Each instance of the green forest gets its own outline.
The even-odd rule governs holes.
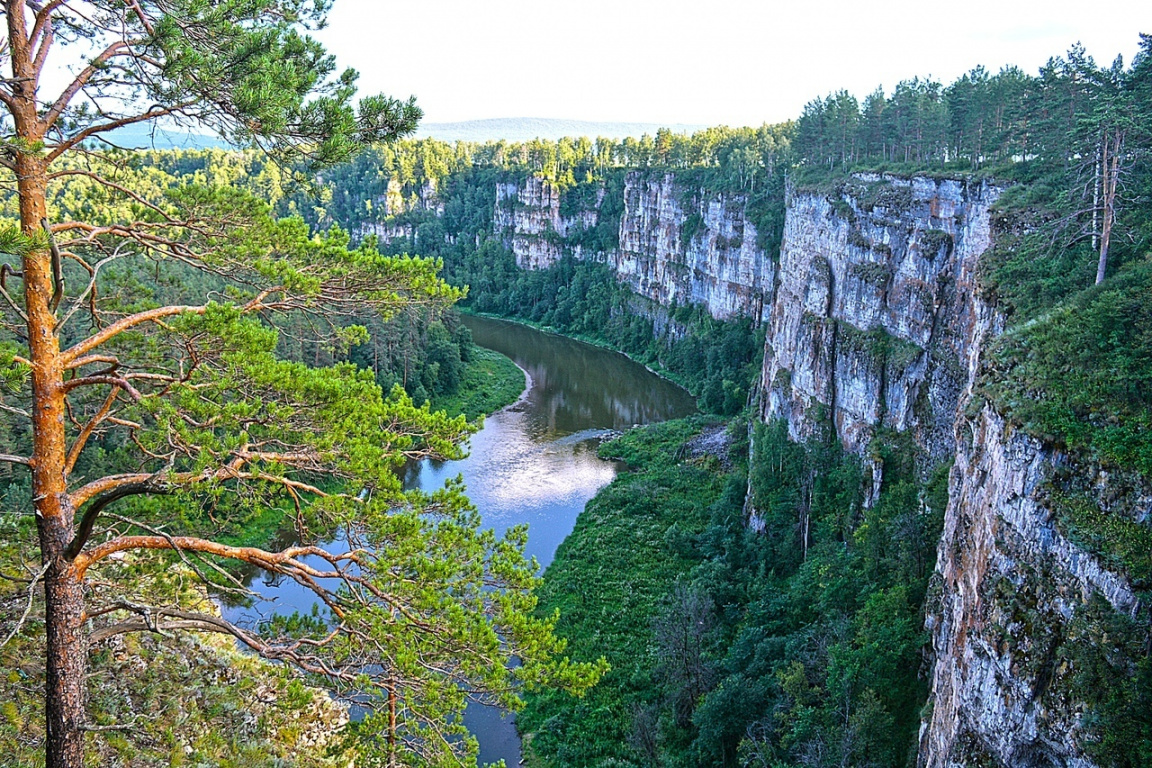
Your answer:
[[[719,196],[739,202],[769,259],[778,256],[790,196],[814,193],[850,216],[845,191],[859,172],[990,182],[1003,190],[993,210],[995,245],[980,261],[979,288],[1006,326],[987,354],[970,410],[986,405],[1075,465],[1143,489],[1152,483],[1152,36],[1142,35],[1138,58],[1100,66],[1078,45],[1034,73],[976,68],[948,85],[920,76],[858,98],[844,90],[813,100],[789,123],[648,136],[451,144],[408,138],[421,115],[414,103],[373,95],[353,103],[355,73],[342,73],[299,23],[324,11],[286,0],[220,4],[99,2],[91,31],[74,3],[30,4],[10,62],[26,72],[0,85],[6,116],[2,165],[11,175],[0,202],[0,424],[0,635],[0,752],[25,765],[474,765],[478,746],[459,720],[467,698],[517,711],[526,764],[538,768],[637,766],[915,766],[928,707],[931,649],[925,618],[941,587],[934,571],[948,503],[950,462],[932,462],[908,434],[878,432],[862,457],[843,450],[828,413],[808,441],[793,442],[784,423],[758,420],[765,331],[756,317],[715,318],[699,304],[655,305],[616,280],[608,257],[618,249],[627,179],[674,177],[688,208]],[[495,315],[619,350],[691,391],[701,415],[626,431],[598,449],[627,468],[589,503],[543,576],[524,554],[528,533],[519,525],[499,537],[485,527],[457,482],[431,494],[401,488],[405,462],[457,458],[485,416],[519,397],[524,376],[509,359],[475,346],[460,313]],[[1128,616],[1092,599],[1042,662],[1072,669],[1067,695],[1083,707],[1079,745],[1096,765],[1123,768],[1152,764],[1152,528],[1147,520],[1099,507],[1069,471],[1048,488],[1059,531],[1129,581],[1143,602]],[[140,102],[41,109],[20,83],[38,79],[55,22],[67,46],[137,34],[150,42],[126,67],[92,70],[162,105],[133,118]],[[537,177],[559,193],[562,217],[596,209],[597,225],[543,234],[563,255],[546,269],[522,270],[496,220],[498,187]],[[254,632],[226,626],[211,598],[233,591],[244,568],[314,591],[324,609],[265,621]],[[249,150],[127,151],[100,142],[104,131],[165,114],[165,103]],[[354,724],[318,688],[380,705]],[[884,479],[873,504],[864,499],[876,466]],[[343,530],[347,553],[318,548]],[[680,237],[687,242],[704,222],[689,214]],[[1006,596],[1030,622],[1028,595]]]
[[[595,254],[615,249],[623,172],[673,173],[684,186],[742,195],[771,255],[778,246],[786,188],[836,196],[850,173],[861,171],[989,180],[1006,188],[996,208],[997,247],[985,257],[980,283],[1009,321],[981,382],[980,393],[1023,430],[1103,465],[1149,476],[1152,447],[1152,343],[1148,334],[1152,136],[1151,41],[1144,37],[1144,54],[1131,65],[1098,66],[1077,47],[1033,76],[1012,68],[993,75],[979,68],[948,86],[918,78],[859,102],[843,92],[812,102],[794,123],[753,130],[715,129],[689,136],[662,133],[650,138],[448,148],[420,141],[380,158],[402,213],[339,207],[341,183],[328,181],[331,202],[314,219],[404,224],[403,245],[443,257],[448,280],[471,289],[464,305],[609,344],[661,369],[698,395],[702,410],[733,420],[734,465],[668,460],[701,424],[666,425],[610,443],[601,450],[633,467],[590,505],[544,579],[543,605],[561,610],[560,629],[576,658],[607,657],[613,669],[586,699],[532,695],[520,721],[532,764],[557,766],[638,765],[913,765],[928,689],[924,617],[947,498],[948,464],[933,466],[901,435],[881,435],[869,450],[885,469],[880,501],[863,515],[861,459],[843,453],[830,433],[801,446],[790,442],[778,423],[754,427],[755,454],[747,456],[747,395],[759,370],[760,332],[747,322],[720,323],[693,306],[668,309],[678,331],[659,333],[603,264],[566,258],[544,271],[522,271],[489,229],[495,182],[534,173],[560,185],[563,205],[577,211],[603,189],[601,225],[563,242]],[[1141,766],[1152,748],[1147,627],[1104,613],[1082,631],[1124,638],[1118,656],[1079,659],[1078,694],[1090,702],[1086,751],[1101,765]],[[1146,525],[1072,505],[1061,528],[1145,587],[1152,537]],[[1101,698],[1090,689],[1104,668],[1129,680]],[[429,183],[439,191],[443,214],[428,212],[420,195]],[[747,488],[764,528],[753,532],[745,523]]]

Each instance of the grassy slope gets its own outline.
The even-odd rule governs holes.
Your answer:
[[[525,376],[522,370],[511,360],[502,354],[476,346],[472,351],[472,358],[467,364],[460,388],[456,394],[438,397],[432,401],[433,410],[444,410],[451,414],[463,413],[471,421],[483,415],[489,414],[517,400],[525,388]]]
[[[622,474],[589,503],[546,573],[540,595],[543,612],[561,611],[557,632],[569,641],[568,651],[574,660],[589,661],[605,656],[613,670],[581,701],[555,692],[532,694],[518,720],[530,765],[577,766],[606,755],[629,756],[627,740],[633,709],[654,695],[653,673],[656,662],[649,644],[651,622],[678,577],[685,575],[697,561],[678,544],[707,525],[709,508],[724,486],[724,476],[709,463],[669,461],[681,444],[701,428],[701,419],[686,419],[632,431],[602,447],[601,456],[625,459],[633,470]]]

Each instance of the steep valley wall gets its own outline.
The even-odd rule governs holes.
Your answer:
[[[795,440],[831,428],[847,448],[872,463],[873,503],[882,480],[882,465],[869,448],[878,433],[907,433],[933,464],[953,460],[948,507],[927,612],[933,652],[930,699],[921,733],[920,762],[929,768],[972,766],[1094,766],[1084,751],[1083,704],[1071,683],[1077,673],[1071,650],[1091,605],[1135,617],[1139,598],[1124,575],[1072,539],[1060,527],[1062,503],[1068,496],[1144,525],[1152,512],[1152,491],[1144,483],[1083,465],[1013,428],[980,398],[977,386],[989,342],[1003,331],[1003,319],[978,290],[977,267],[993,239],[991,211],[1000,191],[987,183],[861,175],[830,193],[791,192],[779,254],[766,252],[741,196],[702,192],[678,181],[674,173],[631,172],[625,179],[616,248],[595,249],[579,235],[603,223],[605,190],[594,191],[587,204],[568,211],[558,188],[536,177],[498,186],[493,226],[525,269],[546,268],[566,254],[606,262],[622,282],[656,305],[700,303],[716,318],[749,317],[765,327],[766,339],[758,408],[761,420],[783,419]]]
[[[623,191],[623,210],[618,223],[618,247],[595,253],[579,242],[579,232],[596,227],[601,222],[604,189],[595,194],[595,203],[563,216],[561,191],[549,182],[533,176],[520,183],[500,184],[497,189],[494,228],[515,255],[518,265],[527,269],[547,268],[566,254],[608,262],[619,279],[639,295],[663,306],[693,304],[704,305],[716,319],[760,315],[774,280],[774,260],[760,244],[758,231],[746,214],[746,197],[708,192],[678,183],[674,173],[649,173],[634,171],[625,176]]]
[[[1139,601],[1127,579],[1070,539],[1058,525],[1061,499],[1072,493],[1084,503],[1143,522],[1152,508],[1152,495],[1144,484],[1083,465],[1013,428],[979,397],[977,386],[988,343],[1004,329],[1001,316],[983,299],[976,279],[978,263],[992,241],[990,210],[999,190],[983,184],[861,176],[832,195],[795,194],[789,202],[773,300],[769,314],[762,380],[761,417],[786,420],[791,436],[801,440],[829,423],[845,446],[868,459],[870,440],[881,430],[909,433],[934,463],[956,457],[950,477],[949,500],[927,612],[934,659],[928,712],[921,730],[920,763],[930,768],[985,766],[1089,768],[1095,764],[1085,755],[1082,722],[1086,707],[1075,691],[1074,643],[1082,642],[1084,619],[1101,600],[1118,613],[1135,617]],[[873,461],[874,500],[880,464]]]
[[[1075,680],[1089,655],[1116,656],[1119,645],[1099,611],[1135,617],[1140,603],[1129,581],[1071,540],[1058,524],[1069,495],[1116,515],[1146,522],[1152,507],[1152,493],[1146,484],[1083,465],[1012,428],[988,405],[961,414],[956,426],[957,450],[937,568],[936,600],[930,602],[927,618],[935,659],[931,683],[931,716],[921,731],[921,760],[929,768],[991,765],[1084,768],[1097,765],[1083,752],[1090,735],[1084,733],[1085,702]],[[1111,677],[1095,685],[1120,685],[1125,681]]]
[[[994,188],[948,181],[859,178],[834,196],[795,194],[789,202],[774,298],[769,315],[763,373],[762,419],[784,418],[794,439],[804,439],[822,422],[817,413],[828,416],[843,444],[851,450],[863,454],[876,430],[912,431],[918,444],[936,461],[953,453],[952,427],[957,405],[987,327],[974,303],[976,264],[990,243],[988,208],[998,195]]]

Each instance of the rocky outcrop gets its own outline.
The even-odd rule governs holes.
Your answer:
[[[602,185],[590,191],[584,188],[578,203],[565,205],[565,194],[573,191],[535,175],[496,183],[492,230],[514,254],[517,265],[529,270],[546,269],[566,255],[609,263],[620,281],[655,305],[642,311],[660,319],[662,306],[702,304],[714,318],[725,319],[742,316],[764,317],[775,273],[775,255],[765,251],[756,227],[746,214],[747,200],[742,196],[702,191],[698,185],[682,183],[674,173],[633,171],[624,177],[622,213],[603,211],[606,190]],[[374,202],[384,214],[379,222],[360,225],[358,235],[373,234],[383,241],[414,240],[418,233],[413,223],[395,217],[420,210],[443,216],[444,204],[431,182],[406,197],[399,183],[392,179],[385,194]],[[582,235],[606,224],[616,233],[617,247],[606,248]]]
[[[617,276],[637,293],[660,304],[697,304],[705,306],[713,317],[725,319],[737,316],[761,316],[774,276],[774,260],[759,244],[758,232],[745,214],[745,197],[702,192],[679,184],[672,173],[653,175],[633,171],[626,180],[618,250],[608,256]]]
[[[639,295],[663,306],[693,304],[704,305],[714,317],[721,319],[747,315],[760,316],[773,279],[774,260],[761,246],[756,228],[748,219],[744,197],[705,192],[679,182],[673,173],[652,174],[638,171],[627,174],[624,184],[624,210],[617,224],[619,247],[603,252],[591,251],[578,235],[601,224],[604,189],[600,189],[591,205],[578,206],[567,216],[562,213],[562,193],[557,186],[533,175],[519,182],[498,184],[493,226],[515,255],[518,266],[528,269],[546,269],[566,254],[603,261],[611,265],[618,279]]]
[[[877,428],[914,432],[918,443],[937,460],[953,453],[952,431],[956,409],[976,348],[976,317],[973,302],[976,263],[990,244],[989,207],[999,192],[986,184],[861,176],[835,195],[793,194],[788,206],[775,291],[769,314],[763,373],[762,418],[785,418],[793,439],[804,439],[829,418],[839,437],[850,450],[862,453]]]
[[[927,623],[931,631],[935,658],[931,694],[932,713],[921,732],[921,763],[928,768],[958,768],[975,765],[1088,768],[1096,764],[1085,756],[1082,730],[1083,704],[1070,686],[1077,669],[1070,624],[1087,613],[1093,599],[1103,599],[1111,610],[1134,617],[1140,604],[1128,581],[1068,538],[1057,524],[1061,481],[1056,478],[1091,478],[1084,502],[1095,504],[1110,496],[1114,515],[1152,508],[1152,494],[1138,487],[1117,496],[1115,484],[1007,425],[989,405],[957,422],[958,450],[950,481],[950,497],[939,553],[935,601],[929,605]]]
[[[423,182],[416,191],[406,196],[403,187],[395,177],[389,180],[385,194],[375,201],[386,218],[414,211],[427,211],[443,216],[444,205],[439,196],[436,184],[433,179],[428,179]]]
[[[365,223],[360,228],[359,232],[360,236],[369,235],[375,235],[381,242],[390,242],[398,240],[410,240],[415,238],[416,228],[413,224],[407,223],[402,224],[392,223]]]
[[[1095,765],[1086,752],[1085,692],[1076,685],[1082,654],[1115,642],[1114,629],[1098,611],[1136,617],[1140,600],[1114,560],[1104,561],[1068,528],[1068,505],[1079,504],[1145,525],[1152,512],[1152,487],[1084,465],[1014,428],[978,397],[977,383],[988,343],[1004,329],[1001,316],[982,297],[976,282],[977,263],[992,241],[989,210],[999,191],[985,184],[860,176],[832,194],[795,193],[789,201],[775,287],[768,317],[761,397],[761,418],[786,420],[792,437],[800,440],[829,424],[846,447],[867,457],[870,439],[881,429],[910,433],[932,463],[954,458],[948,507],[926,614],[934,656],[928,713],[921,729],[920,764],[926,767],[1090,768]],[[874,461],[872,502],[883,479]]]
[[[413,193],[405,196],[403,186],[393,177],[388,183],[385,194],[378,196],[372,201],[382,215],[377,221],[363,222],[354,230],[359,237],[371,235],[386,243],[401,240],[415,242],[417,235],[417,227],[410,221],[395,218],[414,212],[428,212],[441,217],[444,212],[444,204],[439,195],[434,180],[427,180]]]
[[[518,183],[514,182],[497,184],[493,224],[494,230],[503,236],[506,244],[515,255],[517,265],[525,269],[546,269],[570,251],[579,259],[587,255],[581,245],[566,240],[579,231],[595,227],[599,220],[599,208],[604,194],[601,188],[593,207],[580,207],[570,218],[561,214],[561,190],[557,185],[533,175]]]

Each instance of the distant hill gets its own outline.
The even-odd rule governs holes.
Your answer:
[[[148,125],[134,125],[118,129],[106,135],[107,140],[119,147],[131,149],[154,149],[159,150],[190,149],[229,148],[228,144],[216,136],[194,133],[175,127],[164,127]]]
[[[540,118],[496,118],[470,121],[420,124],[415,134],[416,138],[433,138],[448,142],[463,141],[480,143],[501,140],[520,142],[537,138],[555,140],[565,137],[604,137],[618,139],[655,134],[658,129],[667,128],[676,133],[688,133],[705,128],[705,125],[619,122],[604,122]],[[178,127],[139,125],[119,129],[107,135],[108,140],[119,147],[154,150],[228,148],[228,144],[216,136],[189,132]]]
[[[703,125],[646,123],[607,122],[538,118],[496,118],[461,122],[423,123],[417,129],[416,136],[422,138],[433,138],[450,142],[459,141],[480,142],[501,140],[514,141],[526,141],[536,138],[555,140],[565,137],[603,137],[612,138],[639,137],[645,133],[654,135],[659,128],[666,127],[676,133],[690,132],[707,127]]]

